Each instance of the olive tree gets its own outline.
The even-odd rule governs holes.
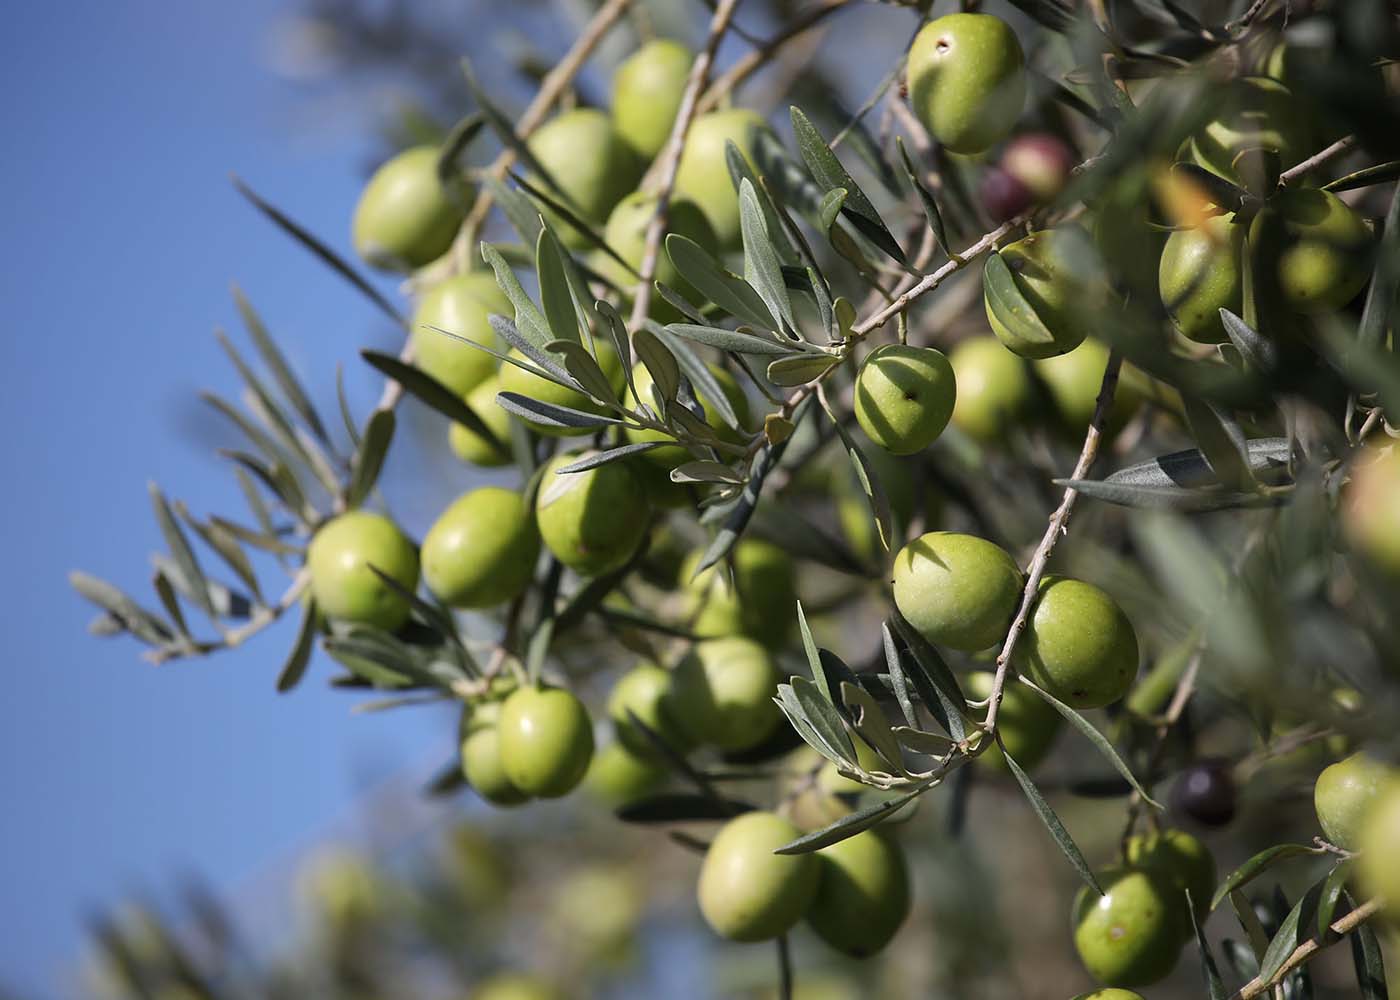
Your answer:
[[[152,490],[168,552],[156,560],[156,610],[87,574],[72,583],[102,609],[94,631],[134,636],[154,662],[209,655],[295,618],[276,690],[294,689],[322,651],[340,689],[387,692],[379,707],[436,699],[461,705],[458,752],[436,787],[519,812],[576,792],[590,817],[657,828],[660,848],[691,853],[699,915],[722,939],[776,943],[775,984],[788,997],[804,974],[789,937],[867,959],[894,941],[915,907],[910,861],[980,834],[967,823],[969,797],[1012,789],[1081,885],[1055,899],[1071,931],[1038,947],[1070,955],[1083,971],[1036,985],[1036,995],[1127,997],[1168,978],[1188,950],[1212,999],[1312,995],[1311,959],[1348,939],[1362,995],[1385,996],[1379,933],[1387,899],[1400,898],[1400,621],[1400,368],[1394,334],[1400,267],[1398,19],[1386,3],[968,2],[879,9],[906,52],[854,109],[793,52],[841,24],[850,0],[775,8],[765,36],[746,28],[739,0],[695,6],[697,46],[651,36],[644,0],[604,0],[518,112],[466,64],[471,110],[433,142],[407,147],[377,169],[345,217],[362,263],[403,279],[396,299],[282,209],[240,185],[251,204],[404,329],[401,353],[360,352],[386,381],[373,411],[322,414],[247,301],[238,300],[262,370],[228,346],[248,407],[210,399],[248,440],[230,457],[248,512],[201,517]],[[416,540],[380,508],[375,488],[403,406],[425,406],[440,421],[442,459],[493,469]],[[572,88],[609,37],[627,43],[604,107],[590,106]],[[749,79],[776,65],[791,105],[779,116],[745,102]],[[1244,863],[1218,871],[1213,849]]]

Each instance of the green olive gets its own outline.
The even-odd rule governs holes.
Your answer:
[[[521,494],[501,487],[488,486],[476,489],[459,497],[442,513],[424,538],[422,549],[423,579],[434,595],[453,608],[487,608],[509,601],[523,592],[531,580],[539,550],[539,537],[529,505]]]
[[[914,469],[917,460],[894,455],[882,449],[873,449],[865,454],[890,505],[895,538],[904,537],[916,514],[922,513],[924,526],[936,526],[942,521],[943,497],[929,481],[916,484]],[[885,558],[867,495],[850,463],[834,463],[830,468],[830,491],[835,501],[837,518],[846,541],[855,553],[868,559]]]
[[[927,533],[904,546],[895,557],[893,571],[893,594],[900,613],[931,642],[967,652],[977,652],[1003,640],[1020,598],[1022,587],[1021,572],[1011,556],[995,544],[971,535],[947,532]]]
[[[1319,189],[1289,188],[1272,197],[1255,218],[1250,228],[1250,244],[1256,251],[1262,292],[1276,293],[1285,306],[1302,314],[1338,310],[1352,300],[1366,284],[1370,274],[1371,234],[1360,215],[1336,195]]]
[[[1004,347],[997,338],[990,336],[975,336],[959,342],[949,355],[957,386],[956,400],[951,419],[952,424],[978,441],[991,442],[1001,438],[1028,408],[1032,398],[1032,385],[1023,361]]]
[[[1312,152],[1315,145],[1306,111],[1286,87],[1276,81],[1260,77],[1244,77],[1232,81],[1212,97],[1212,104],[1217,110],[1213,118],[1185,143],[1178,155],[1235,183],[1244,183],[1235,166],[1235,158],[1247,149],[1271,149],[1278,152],[1281,167],[1286,169],[1295,165]]]
[[[370,625],[390,631],[396,630],[407,621],[410,611],[409,602],[370,570],[371,565],[410,591],[417,586],[419,571],[418,554],[413,545],[386,516],[366,511],[352,511],[335,517],[320,527],[313,537],[308,550],[307,561],[311,577],[310,589],[320,611],[330,619]]]
[[[510,363],[501,365],[499,376],[500,391],[515,393],[531,399],[588,413],[601,415],[609,413],[606,407],[580,392]],[[615,389],[620,389],[623,379],[621,363],[612,347],[599,346],[596,358],[603,372]],[[592,433],[593,429],[585,427],[557,427],[522,418],[523,422],[535,432],[546,436],[559,437],[583,436]],[[512,348],[507,357],[535,367],[520,351]]]
[[[450,425],[448,434],[449,446],[456,456],[465,462],[484,467],[497,467],[509,464],[512,460],[510,445],[511,415],[495,401],[501,385],[498,376],[494,373],[466,395],[465,402],[493,434],[501,447],[497,448],[484,437],[462,424],[454,422]]]
[[[588,770],[594,746],[591,722],[587,710],[575,695],[563,689],[528,686],[515,690],[503,703],[498,724],[500,754],[506,777],[522,792],[533,797],[556,798],[565,795],[578,785]]]
[[[1234,223],[1233,216],[1219,215],[1208,218],[1198,227],[1175,230],[1167,239],[1159,263],[1159,290],[1162,301],[1173,321],[1184,336],[1199,343],[1220,343],[1227,339],[1219,311],[1222,307],[1237,314],[1241,312],[1243,281],[1241,263],[1246,227]]]
[[[1092,420],[1109,356],[1109,348],[1101,341],[1091,337],[1086,339],[1078,348],[1066,354],[1032,362],[1033,369],[1049,391],[1054,405],[1065,427],[1080,439]],[[1113,402],[1110,408],[1105,429],[1109,436],[1115,436],[1135,415],[1144,401],[1143,387],[1148,377],[1125,363],[1121,368]]]
[[[603,237],[608,246],[630,265],[630,270],[600,249],[590,255],[591,267],[623,292],[629,302],[638,281],[637,274],[645,257],[646,235],[657,206],[657,196],[637,191],[620,201],[608,218]],[[684,236],[714,255],[717,251],[716,237],[705,215],[693,201],[677,197],[669,203],[666,233]],[[682,279],[665,248],[664,239],[656,260],[654,280],[683,295],[696,306],[704,304]],[[682,320],[681,312],[654,292],[651,301],[650,315],[661,323]]]
[[[741,245],[738,195],[727,166],[726,143],[732,141],[747,160],[753,163],[756,135],[760,132],[772,134],[762,116],[750,109],[732,108],[699,115],[691,124],[677,171],[675,189],[676,195],[693,201],[706,216],[721,250],[738,249]]]
[[[621,677],[613,687],[607,702],[607,710],[620,743],[633,754],[642,757],[655,757],[658,751],[652,741],[634,723],[632,715],[677,752],[688,750],[689,743],[684,731],[671,716],[672,677],[670,672],[654,664],[642,662]]]
[[[470,201],[443,187],[437,171],[439,151],[435,146],[416,146],[401,152],[382,165],[369,180],[356,206],[352,227],[354,248],[370,265],[391,270],[412,270],[432,262],[448,250]]]
[[[807,913],[807,921],[826,943],[842,953],[858,958],[867,958],[884,949],[907,917],[910,906],[909,874],[903,851],[898,843],[885,830],[871,829],[816,852],[822,864],[817,894]]]
[[[1078,709],[1100,708],[1123,698],[1137,674],[1139,663],[1138,642],[1134,628],[1116,602],[1100,588],[1078,580],[1049,576],[1041,580],[1036,601],[1015,655],[1017,669],[1056,698]]]
[[[360,854],[345,848],[334,848],[321,853],[298,876],[298,890],[320,917],[337,930],[343,931],[363,926],[384,912],[386,887],[380,873]],[[130,909],[120,915],[124,939],[137,958],[149,961],[167,961],[169,954],[167,940],[152,916],[142,909]]]
[[[1108,288],[1097,251],[1087,233],[1077,226],[1067,225],[1031,234],[1001,249],[998,255],[1009,270],[1016,289],[1034,318],[1006,311],[1003,303],[989,292],[983,297],[990,329],[1007,349],[1025,358],[1046,358],[1072,351],[1082,343],[1088,331],[1101,322],[1107,303]],[[1027,333],[1032,329],[1041,331],[1038,340]]]
[[[1086,886],[1079,891],[1073,908],[1074,942],[1083,965],[1095,979],[1107,986],[1132,987],[1153,984],[1172,972],[1186,939],[1184,909],[1174,904],[1174,887],[1145,872],[1128,869],[1110,869],[1097,876],[1105,895],[1099,896]]]
[[[696,552],[683,567],[682,575],[692,608],[698,612],[690,628],[695,634],[707,637],[746,635],[774,650],[783,646],[793,631],[797,599],[795,570],[791,558],[782,548],[763,540],[746,538],[736,545],[728,561],[733,576],[722,567],[713,567],[696,576],[694,571],[701,554]]]
[[[490,273],[477,271],[446,279],[430,288],[420,301],[414,315],[412,336],[416,365],[455,393],[464,396],[496,372],[498,362],[492,355],[462,343],[436,330],[442,330],[494,349],[498,340],[487,318],[493,313],[510,319],[514,314],[511,304]]]
[[[1381,789],[1397,775],[1394,769],[1362,753],[1356,753],[1324,769],[1317,778],[1314,790],[1314,803],[1318,820],[1329,842],[1346,850],[1355,851],[1359,844],[1359,835],[1368,812],[1378,799]]]
[[[560,454],[544,468],[537,496],[536,516],[543,543],[562,564],[585,576],[597,576],[621,567],[634,554],[648,529],[650,514],[646,492],[630,466],[616,461],[578,473],[558,474],[556,470],[585,456],[578,454]]]
[[[1113,988],[1109,988],[1088,993],[1082,993],[1072,1000],[1143,1000],[1140,994],[1128,990]]]
[[[601,227],[616,204],[634,188],[642,173],[643,163],[615,131],[607,113],[591,108],[575,108],[561,113],[540,127],[528,140],[528,148],[543,169],[562,190],[564,203],[583,221]],[[562,242],[571,247],[584,248],[592,245],[585,236],[547,210],[543,212]],[[541,184],[549,195],[559,201],[559,192]]]
[[[1354,463],[1351,479],[1346,488],[1342,508],[1343,527],[1351,544],[1379,568],[1400,578],[1400,447],[1392,446],[1383,448],[1372,445],[1367,447],[1361,458]]]
[[[857,422],[871,441],[896,455],[909,455],[923,450],[941,435],[953,412],[957,391],[956,378],[947,357],[937,349],[891,344],[879,347],[865,358],[856,377],[854,407]]]
[[[788,932],[806,914],[818,889],[822,867],[815,854],[779,855],[772,852],[801,836],[794,824],[772,813],[755,811],[740,815],[723,825],[706,852],[698,883],[698,897],[702,915],[716,933],[731,940],[746,942],[769,940]]]
[[[1356,863],[1358,883],[1367,897],[1387,899],[1392,914],[1400,903],[1400,805],[1400,779],[1391,774],[1378,793],[1360,828],[1357,843],[1360,856]]]
[[[1008,681],[1004,687],[997,719],[997,730],[1008,752],[1022,769],[1029,772],[1047,756],[1061,730],[1063,717],[1048,703],[1023,684]],[[990,696],[994,685],[994,674],[989,671],[975,671],[965,677],[961,685],[966,696],[973,699],[984,699]],[[977,758],[978,762],[1000,771],[1008,771],[1000,746],[992,745]]]
[[[909,51],[907,69],[910,103],[916,115],[938,142],[953,153],[979,154],[1009,135],[1024,108],[1027,84],[1024,53],[1014,31],[1000,18],[983,14],[956,13],[941,17],[925,25],[916,36]]]
[[[709,369],[738,420],[741,428],[749,426],[750,414],[747,399],[738,383],[728,371],[715,365],[708,365]],[[745,440],[747,435],[729,426],[722,418],[710,397],[705,393],[696,391],[695,396],[704,413],[704,421],[714,430],[721,441],[737,444]],[[653,449],[640,455],[640,459],[665,472],[693,458],[690,452],[680,445],[669,445]],[[640,400],[655,412],[657,407],[652,390],[654,379],[644,363],[638,362],[633,368],[632,381]],[[674,441],[670,435],[658,430],[647,429],[629,430],[625,433],[630,443]],[[629,393],[628,404],[637,402]]]
[[[780,722],[780,713],[773,699],[781,678],[767,651],[753,640],[733,636],[706,640],[695,644],[673,671],[669,714],[695,745],[711,745],[727,752],[737,752],[757,746],[771,735]]]
[[[1209,849],[1196,837],[1180,829],[1166,829],[1158,832],[1130,837],[1124,846],[1124,856],[1128,866],[1151,873],[1174,886],[1181,894],[1188,890],[1198,919],[1205,921],[1215,889],[1217,873],[1215,861]]]
[[[653,758],[637,756],[620,743],[608,743],[595,754],[584,782],[585,789],[606,806],[616,809],[652,795],[665,785],[670,771],[665,764]]]
[[[471,788],[492,804],[507,807],[520,804],[528,800],[527,796],[510,781],[503,766],[498,728],[502,704],[498,701],[484,701],[471,706],[464,716],[460,749],[463,776]]]
[[[655,39],[644,44],[617,67],[612,80],[612,115],[616,131],[641,159],[649,161],[659,153],[669,137],[686,86],[694,56],[686,46],[671,39]]]
[[[564,994],[547,982],[535,976],[521,973],[499,973],[478,985],[471,995],[471,1000],[563,1000]]]

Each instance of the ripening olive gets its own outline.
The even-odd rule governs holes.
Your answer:
[[[1149,985],[1165,977],[1175,965],[1186,938],[1184,909],[1174,904],[1174,888],[1148,873],[1129,869],[1110,869],[1097,875],[1105,895],[1099,896],[1086,886],[1079,891],[1073,909],[1075,947],[1087,971],[1104,985],[1126,987]]]
[[[884,830],[871,829],[815,852],[822,863],[817,893],[807,913],[807,921],[826,943],[842,953],[858,958],[869,957],[883,950],[906,919],[910,906],[909,874],[903,851],[897,841]]]
[[[1383,447],[1369,446],[1353,466],[1351,478],[1345,489],[1342,510],[1343,527],[1351,544],[1378,567],[1395,576],[1400,576],[1400,446]]]
[[[355,250],[372,266],[392,270],[411,270],[428,264],[448,251],[470,200],[444,187],[437,171],[439,151],[435,146],[418,146],[402,151],[378,168],[365,187],[356,207],[352,227]]]
[[[498,728],[502,704],[498,701],[483,701],[471,706],[464,715],[460,748],[463,775],[469,786],[490,803],[506,807],[520,804],[528,800],[528,796],[513,784],[507,775],[503,766]]]
[[[1019,179],[1003,168],[995,166],[988,169],[979,180],[978,191],[983,207],[990,218],[997,223],[1005,222],[1027,211],[1035,202],[1035,193]]]
[[[1032,386],[1023,361],[1005,348],[997,338],[985,335],[972,337],[959,342],[948,356],[956,378],[957,392],[951,423],[978,441],[991,442],[1003,436],[1010,427],[1026,410],[1032,398]]]
[[[501,759],[507,777],[522,792],[533,797],[552,798],[563,796],[577,786],[588,770],[594,746],[591,722],[587,710],[575,695],[563,689],[527,686],[518,689],[506,698],[502,706],[498,726]]]
[[[1216,884],[1216,865],[1210,851],[1199,839],[1180,829],[1166,829],[1158,832],[1130,837],[1124,845],[1124,857],[1129,867],[1146,871],[1173,885],[1180,894],[1189,891],[1198,920],[1203,920],[1208,912]]]
[[[512,462],[510,446],[511,415],[495,401],[501,385],[498,376],[494,373],[466,395],[465,402],[493,434],[500,447],[495,446],[485,438],[463,424],[452,422],[448,435],[449,445],[454,454],[463,461],[483,467],[498,467]]]
[[[631,557],[647,532],[650,517],[646,492],[630,466],[616,461],[577,473],[558,474],[557,470],[584,457],[578,454],[562,454],[555,457],[544,469],[537,497],[536,516],[541,536],[546,546],[562,564],[585,576],[597,576],[622,566]]]
[[[1284,305],[1298,312],[1313,313],[1340,309],[1355,297],[1368,281],[1371,234],[1359,214],[1333,193],[1317,189],[1288,188],[1271,198],[1255,218],[1250,228],[1250,244],[1256,251],[1261,292],[1276,293]]]
[[[425,536],[422,548],[422,570],[425,583],[435,596],[455,608],[488,608],[514,599],[530,584],[539,550],[539,537],[529,505],[521,494],[501,487],[487,486],[465,493],[446,508]]]
[[[860,427],[873,442],[896,455],[909,455],[927,448],[942,433],[952,414],[957,392],[955,375],[947,357],[936,349],[890,344],[879,347],[865,358],[859,370],[855,385],[854,411]]]
[[[1216,827],[1227,825],[1236,814],[1238,794],[1231,767],[1224,761],[1203,761],[1190,768],[1179,777],[1173,789],[1173,804],[1176,810],[1205,826]]]
[[[705,640],[695,644],[673,671],[671,681],[670,715],[694,745],[713,745],[725,752],[736,752],[760,745],[773,731],[780,722],[780,713],[773,699],[781,678],[767,651],[754,641],[739,635]]]
[[[1021,572],[1009,554],[993,543],[971,535],[948,532],[927,533],[905,545],[893,559],[893,596],[901,614],[931,642],[967,652],[984,650],[1003,639],[1010,624],[1022,591]]]
[[[560,384],[514,364],[506,363],[501,366],[499,377],[500,391],[514,393],[535,400],[592,414],[606,414],[608,409],[579,391]],[[619,389],[623,381],[621,362],[613,348],[599,344],[596,354],[596,359],[605,376],[615,389]],[[539,434],[556,437],[569,437],[591,434],[595,428],[556,426],[522,418],[525,424]],[[516,349],[512,348],[507,356],[535,368],[535,365]]]
[[[642,160],[649,161],[659,153],[669,137],[687,82],[694,56],[686,46],[671,39],[655,39],[644,44],[617,67],[612,80],[612,117],[617,132]]]
[[[800,836],[800,831],[788,821],[772,813],[756,811],[740,815],[723,825],[706,852],[698,883],[698,900],[704,918],[715,932],[728,939],[745,942],[768,940],[786,933],[806,914],[818,889],[822,867],[815,854],[778,855],[772,852]]]
[[[1003,21],[991,15],[960,13],[943,16],[922,27],[909,49],[907,69],[910,103],[916,115],[938,142],[953,153],[972,154],[983,152],[1010,133],[1021,113],[1026,98],[1026,75],[1024,54],[1014,31]]]
[[[658,751],[653,742],[634,723],[632,715],[677,752],[684,752],[690,745],[683,730],[671,716],[672,677],[670,672],[654,664],[643,663],[634,667],[620,678],[614,686],[607,701],[607,712],[620,743],[632,753],[644,757],[655,757]]]
[[[709,369],[734,413],[741,428],[747,427],[750,419],[748,401],[738,383],[728,371],[715,365],[708,365]],[[734,444],[740,443],[746,436],[725,421],[707,393],[699,391],[692,385],[693,392],[704,413],[704,422],[715,431],[720,440]],[[690,452],[680,445],[668,445],[642,453],[638,458],[666,472],[692,459]],[[654,377],[644,363],[638,362],[633,368],[632,381],[641,403],[646,404],[654,413],[657,407],[652,390]],[[674,441],[670,435],[658,430],[647,429],[629,430],[625,433],[630,443]],[[635,401],[629,394],[629,404]]]
[[[386,516],[366,511],[352,511],[333,518],[318,529],[310,542],[307,557],[311,578],[310,588],[320,611],[330,619],[365,624],[392,631],[398,629],[409,618],[409,603],[371,570],[371,565],[411,591],[417,586],[419,571],[418,553],[413,545]]]
[[[1004,685],[1001,705],[997,717],[997,730],[1007,751],[1023,770],[1030,771],[1047,756],[1061,730],[1062,716],[1048,703],[1023,684],[1009,682]],[[994,674],[989,671],[975,671],[965,677],[961,685],[966,696],[978,700],[989,697],[994,687]],[[979,763],[1003,771],[1008,770],[1000,747],[994,744],[977,757]]]
[[[1049,576],[1043,578],[1024,634],[1014,653],[1018,670],[1059,700],[1079,709],[1104,707],[1124,697],[1136,676],[1139,664],[1138,640],[1132,625],[1116,602],[1100,588],[1078,580]]]
[[[608,217],[603,237],[608,246],[630,265],[631,271],[601,249],[590,255],[590,263],[594,270],[614,284],[630,300],[638,281],[637,275],[645,255],[646,236],[657,206],[657,196],[639,191],[621,200]],[[682,279],[665,248],[664,236],[672,233],[686,237],[713,255],[717,252],[716,238],[705,215],[694,202],[683,198],[676,198],[669,203],[666,229],[656,261],[654,280],[683,295],[696,306],[704,304]],[[651,316],[661,322],[674,322],[682,318],[679,310],[653,291],[650,309]]]
[[[701,554],[697,552],[687,559],[681,574],[695,617],[690,630],[706,638],[745,634],[771,649],[782,647],[794,628],[797,598],[795,570],[790,556],[779,546],[757,538],[745,538],[737,544],[726,562],[696,574]]]
[[[771,131],[761,115],[749,109],[732,108],[699,115],[690,126],[676,176],[675,191],[677,196],[691,200],[703,211],[708,220],[720,250],[737,249],[741,244],[738,195],[727,165],[726,143],[732,141],[747,161],[753,162],[757,134],[761,132],[771,135]]]
[[[1087,233],[1077,226],[1067,225],[1031,234],[1001,249],[998,256],[1006,264],[1022,304],[1019,308],[989,286],[983,301],[991,330],[1007,349],[1025,358],[1045,358],[1069,352],[1081,344],[1089,330],[1102,321],[1101,313],[1106,306],[1108,287],[1101,269],[1099,255]]]
[[[1074,350],[1064,355],[1032,361],[1033,369],[1049,391],[1053,403],[1065,427],[1080,439],[1092,420],[1109,356],[1109,348],[1100,340],[1090,337]],[[1144,400],[1142,385],[1146,378],[1142,373],[1125,364],[1121,368],[1116,390],[1108,415],[1105,430],[1109,436],[1116,435],[1134,416]]]
[[[1045,131],[1020,134],[1009,142],[1001,155],[1000,164],[1002,169],[1025,185],[1039,202],[1049,201],[1061,191],[1068,180],[1075,161],[1072,152],[1062,139]]]
[[[668,766],[657,759],[638,756],[616,741],[603,746],[594,756],[584,783],[585,788],[606,806],[616,809],[651,795],[665,785],[669,774]]]
[[[1395,769],[1362,753],[1356,753],[1324,769],[1317,778],[1314,790],[1314,801],[1317,818],[1329,842],[1345,850],[1356,851],[1366,815],[1376,801],[1383,786],[1396,776]]]
[[[1200,226],[1176,230],[1167,238],[1160,260],[1158,274],[1161,300],[1180,332],[1189,339],[1202,343],[1220,343],[1227,339],[1219,311],[1222,307],[1237,314],[1241,313],[1242,283],[1241,257],[1244,251],[1246,227],[1234,223],[1233,216],[1219,215],[1206,218]]]
[[[528,140],[528,148],[543,169],[563,192],[563,201],[582,221],[601,227],[616,204],[634,188],[642,173],[643,163],[615,130],[607,114],[593,108],[577,108],[559,114],[539,128]],[[543,213],[561,240],[569,247],[582,248],[591,245],[585,236],[547,210]],[[541,184],[545,191],[558,200],[559,192]]]
[[[1360,856],[1356,863],[1358,884],[1367,897],[1387,899],[1392,915],[1400,902],[1400,802],[1400,779],[1392,775],[1383,785],[1359,828],[1357,846]]]
[[[1250,179],[1240,177],[1235,165],[1236,156],[1247,149],[1269,149],[1277,151],[1281,167],[1286,169],[1296,164],[1314,149],[1311,127],[1305,110],[1286,87],[1273,80],[1260,77],[1244,77],[1232,81],[1211,98],[1217,110],[1213,118],[1184,144],[1178,155],[1236,184]]]
[[[552,985],[534,976],[521,973],[501,973],[492,976],[475,988],[470,1000],[563,1000],[563,994]]]
[[[497,362],[492,355],[462,343],[436,330],[442,330],[494,349],[498,340],[487,318],[493,314],[509,318],[514,316],[512,305],[489,272],[474,271],[447,279],[433,286],[423,297],[414,313],[412,338],[416,365],[455,393],[464,396],[496,372]]]

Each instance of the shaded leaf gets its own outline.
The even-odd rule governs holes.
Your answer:
[[[531,399],[513,392],[500,392],[496,397],[498,404],[505,410],[530,422],[550,427],[591,429],[622,424],[621,420],[613,417],[592,413]]]
[[[824,355],[804,355],[779,358],[769,363],[766,373],[769,381],[776,385],[786,387],[798,386],[824,376],[831,368],[840,363],[840,359],[834,356]]]
[[[776,850],[775,854],[788,855],[809,853],[850,838],[875,826],[891,816],[929,788],[924,784],[894,798],[883,800],[857,810],[820,829],[806,834]]]
[[[363,431],[361,445],[354,456],[350,483],[346,491],[346,506],[353,509],[361,505],[373,490],[383,466],[396,425],[396,419],[393,411],[385,409],[372,413]]]
[[[1229,893],[1247,884],[1277,862],[1302,855],[1314,855],[1318,853],[1318,849],[1309,846],[1294,844],[1284,844],[1270,847],[1258,853],[1245,862],[1229,875],[1216,890],[1211,902],[1211,909],[1214,910]]]
[[[329,438],[320,417],[301,384],[260,318],[240,288],[235,285],[232,290],[236,306],[251,337],[260,355],[277,382],[284,396],[319,440],[329,446]]]
[[[917,715],[908,694],[907,681],[900,656],[888,622],[883,622],[881,626],[882,648],[893,692],[909,727],[916,729],[919,725]]]
[[[505,457],[510,453],[505,445],[463,399],[423,370],[400,360],[395,356],[370,350],[361,350],[361,357],[376,370],[397,382],[411,395],[447,418],[466,427]]]
[[[216,613],[209,595],[209,584],[186,535],[179,525],[165,497],[154,483],[149,483],[148,488],[159,527],[166,544],[183,580],[187,583],[192,600],[211,617],[215,617]]]
[[[1277,976],[1284,963],[1300,944],[1308,938],[1313,928],[1313,920],[1322,884],[1314,884],[1303,896],[1282,921],[1262,959],[1259,977],[1266,982],[1271,981]]]
[[[301,619],[293,645],[279,673],[276,686],[279,693],[284,693],[293,689],[301,681],[309,664],[315,636],[318,616],[316,605],[313,598],[308,597],[302,604]]]
[[[1182,393],[1185,414],[1192,434],[1207,462],[1221,483],[1230,488],[1247,493],[1253,485],[1253,478],[1248,468],[1247,448],[1242,430],[1234,419],[1214,405],[1188,393]]]
[[[826,745],[832,749],[849,765],[856,764],[856,754],[843,720],[834,703],[817,686],[814,682],[796,675],[789,682],[796,700],[803,710],[811,727]]]
[[[1133,508],[1191,513],[1240,508],[1272,506],[1282,502],[1279,498],[1252,492],[1247,493],[1214,488],[1155,487],[1091,480],[1055,479],[1052,484],[1060,487],[1073,488],[1083,496],[1118,505]]]
[[[666,442],[642,442],[622,446],[602,451],[591,452],[578,460],[555,470],[557,475],[564,475],[582,472],[637,455],[664,445]]]
[[[706,251],[693,241],[677,233],[672,233],[666,236],[665,244],[667,252],[680,275],[707,301],[712,302],[725,312],[744,322],[768,330],[776,330],[777,324],[763,300],[754,289],[743,280],[727,271]]]
[[[964,720],[966,700],[953,674],[935,648],[895,609],[892,619],[894,629],[912,655],[916,669],[909,674],[924,703],[935,714],[955,741],[962,741],[966,735]]]
[[[907,179],[917,194],[929,225],[932,229],[940,247],[946,252],[951,254],[951,247],[948,241],[941,213],[933,196],[918,178],[918,173],[906,148],[902,136],[896,136],[896,142],[906,174]]]
[[[1219,311],[1223,326],[1230,340],[1247,363],[1262,372],[1271,373],[1277,369],[1279,358],[1278,347],[1273,341],[1259,333],[1242,319],[1227,309],[1221,307]]]
[[[1368,923],[1362,923],[1350,936],[1354,966],[1362,1000],[1388,1000],[1388,988],[1381,947],[1374,928]],[[1349,894],[1345,897],[1350,907],[1356,908]]]
[[[1014,336],[1033,344],[1054,344],[1054,334],[1047,328],[1033,306],[1024,296],[1009,267],[999,253],[994,251],[986,257],[983,274],[984,294],[987,312]]]
[[[1057,845],[1088,887],[1102,897],[1103,892],[1080,850],[1048,802],[1017,762],[1012,759],[998,733],[996,738],[1008,768],[1026,796],[1035,812]]]
[[[853,717],[856,731],[883,759],[899,772],[903,771],[898,741],[894,737],[887,717],[873,696],[863,688],[844,681],[841,686],[842,699]]]
[[[1210,1000],[1226,1000],[1227,994],[1219,970],[1196,915],[1196,907],[1188,889],[1186,895],[1188,903],[1187,907],[1195,939],[1199,950],[1203,976],[1205,980]]]
[[[758,294],[770,314],[781,322],[787,330],[796,332],[797,327],[782,271],[781,261],[771,239],[765,219],[752,183],[746,178],[741,181],[739,192],[740,219],[744,252],[745,280]]]

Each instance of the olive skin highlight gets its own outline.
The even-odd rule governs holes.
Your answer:
[[[501,760],[507,779],[524,794],[541,798],[556,798],[567,794],[577,786],[588,771],[594,748],[591,719],[576,695],[562,689],[527,686],[517,689],[503,703],[498,723]]]
[[[458,497],[442,514],[423,539],[422,568],[425,583],[435,596],[454,608],[490,608],[517,597],[530,583],[541,543],[528,502],[521,494],[499,487],[483,487]]]

